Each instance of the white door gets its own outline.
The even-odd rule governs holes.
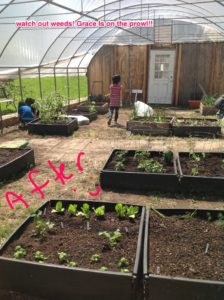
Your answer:
[[[173,76],[174,70],[174,64],[175,50],[150,50],[150,65],[149,72],[148,95],[148,103],[161,104],[172,104],[173,79],[174,75]]]

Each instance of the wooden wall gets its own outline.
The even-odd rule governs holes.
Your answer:
[[[109,86],[111,83],[111,79],[112,75],[116,74],[120,74],[122,79],[123,91],[123,96],[126,101],[129,97],[129,89],[143,89],[143,99],[147,98],[146,97],[147,89],[147,76],[146,72],[148,71],[148,54],[147,56],[148,51],[147,46],[103,46],[94,57],[91,62],[88,68],[89,90],[89,94],[94,95],[105,94],[109,93]]]
[[[208,94],[224,93],[224,43],[188,43],[186,44],[180,44],[172,45],[171,47],[176,49],[176,56],[173,93],[173,104],[186,105],[188,99],[201,99],[202,92],[199,86],[200,83]],[[129,89],[143,89],[143,100],[147,99],[149,60],[150,48],[154,49],[167,48],[163,44],[162,48],[154,45],[150,46],[135,46],[103,46],[93,58],[88,68],[89,88],[89,94],[95,95],[108,93],[112,75],[115,74],[120,74],[122,78],[122,83],[124,87],[124,99],[129,99]]]

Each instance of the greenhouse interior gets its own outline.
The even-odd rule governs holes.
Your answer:
[[[224,207],[223,203],[224,187],[224,0],[37,0],[0,0],[0,247],[0,300],[210,300],[224,300]]]

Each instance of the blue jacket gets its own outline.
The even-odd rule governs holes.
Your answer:
[[[19,116],[21,120],[26,120],[26,121],[30,120],[30,121],[34,119],[34,118],[31,107],[26,105],[23,105],[19,107],[18,112]]]

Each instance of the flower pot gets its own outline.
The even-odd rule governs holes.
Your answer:
[[[188,107],[191,109],[198,109],[200,106],[200,100],[188,100]]]
[[[21,226],[13,233],[0,250],[0,289],[5,290],[18,292],[27,295],[45,298],[49,300],[59,300],[63,299],[70,300],[88,300],[97,299],[102,300],[107,299],[111,300],[122,299],[137,299],[137,294],[141,293],[139,289],[138,281],[141,275],[142,262],[141,259],[145,211],[144,207],[139,206],[139,212],[135,222],[129,222],[128,219],[120,220],[114,214],[115,203],[88,201],[91,206],[91,215],[89,220],[74,215],[70,216],[67,211],[69,204],[78,204],[78,211],[84,202],[80,201],[64,200],[63,205],[65,209],[65,213],[51,213],[52,208],[55,207],[56,201],[51,200],[40,207],[42,214],[41,218],[46,221],[47,220],[53,221],[55,225],[51,232],[47,232],[44,237],[30,237],[35,229],[34,217],[27,218]],[[111,249],[104,248],[104,241],[98,233],[100,231],[106,231],[110,232],[119,229],[122,235],[119,245],[112,246]],[[117,269],[117,259],[130,254],[130,269],[128,273],[123,273],[119,271],[99,271],[106,258],[109,267]],[[74,260],[79,259],[77,267],[68,267],[66,262],[60,265],[57,256],[58,251],[65,251]],[[18,260],[13,258],[13,254],[15,245],[22,245],[27,251],[27,256],[23,259]],[[105,209],[106,213],[105,220],[97,220],[93,215],[92,207],[97,207],[105,204]],[[28,260],[30,257],[34,260],[34,254],[36,250],[43,251],[43,253],[48,253],[46,262],[41,263]],[[105,250],[99,254],[102,256],[102,262],[91,264],[90,259],[91,255],[95,253],[100,239],[100,249]],[[47,261],[54,261],[56,257],[57,263]],[[81,267],[86,264],[91,267]]]

